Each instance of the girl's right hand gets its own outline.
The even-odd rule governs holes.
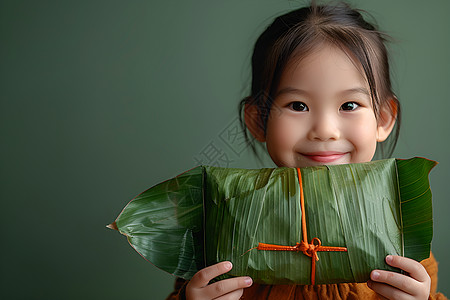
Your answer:
[[[243,293],[243,289],[252,285],[252,279],[249,277],[238,277],[222,280],[208,285],[210,280],[222,274],[226,273],[232,269],[232,264],[228,260],[205,268],[197,272],[186,286],[186,300],[203,300],[218,299],[222,300],[229,299],[239,299]]]

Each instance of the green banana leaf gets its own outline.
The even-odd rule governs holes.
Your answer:
[[[176,276],[189,280],[199,269],[227,259],[233,263],[233,269],[224,277],[248,275],[257,283],[274,284],[311,284],[312,269],[312,258],[301,252],[293,251],[266,251],[257,249],[259,242],[293,247],[303,239],[302,233],[299,179],[295,168],[269,168],[253,170],[199,166],[150,188],[132,200],[109,227],[119,230],[142,256],[158,267]],[[323,246],[346,247],[346,252],[317,252],[318,258],[315,269],[315,284],[368,281],[371,270],[382,269],[400,271],[385,264],[384,257],[389,254],[406,256],[419,261],[429,256],[432,236],[432,217],[431,194],[428,178],[429,171],[435,166],[436,162],[422,158],[414,158],[406,160],[392,159],[356,164],[322,166],[301,168],[308,242],[315,237],[320,239]]]

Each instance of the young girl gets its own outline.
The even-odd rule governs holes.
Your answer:
[[[252,82],[251,95],[240,102],[240,112],[244,111],[245,123],[244,129],[247,139],[256,155],[255,142],[249,140],[245,127],[257,141],[264,143],[270,156],[278,167],[302,167],[326,164],[358,163],[371,161],[377,148],[383,155],[385,150],[390,156],[397,141],[400,116],[400,105],[391,88],[388,59],[383,36],[375,27],[364,20],[359,11],[351,9],[347,4],[329,5],[313,5],[302,8],[279,17],[264,31],[255,44],[252,60]],[[429,259],[419,262],[400,256],[386,256],[387,264],[405,270],[405,275],[382,270],[372,270],[368,283],[359,283],[299,286],[279,285],[274,286],[253,284],[250,277],[240,277],[209,283],[214,278],[231,270],[233,265],[229,262],[222,262],[205,268],[196,273],[188,283],[177,279],[176,290],[168,299],[283,299],[301,299],[336,298],[369,299],[383,297],[392,299],[446,299],[442,294],[436,294],[437,274],[437,264],[432,255]],[[390,149],[384,149],[387,145],[391,145]]]

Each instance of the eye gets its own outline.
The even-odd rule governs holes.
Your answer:
[[[360,106],[358,103],[354,102],[347,102],[341,105],[341,110],[346,111],[352,111],[356,109]]]
[[[300,112],[304,111],[308,111],[308,108],[306,104],[302,102],[298,101],[296,101],[289,104],[289,107],[295,111],[299,111]]]

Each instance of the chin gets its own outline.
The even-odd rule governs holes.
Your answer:
[[[348,164],[351,162],[345,161],[336,161],[328,163],[324,164],[320,164],[323,165],[339,165],[344,164]]]

